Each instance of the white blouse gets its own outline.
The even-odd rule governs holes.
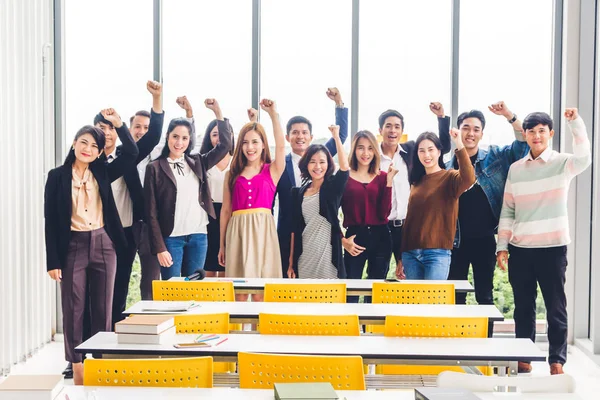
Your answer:
[[[223,192],[225,180],[225,174],[229,171],[231,163],[231,158],[229,165],[222,172],[217,165],[208,170],[207,174],[208,182],[213,202],[219,203],[223,203]]]
[[[176,179],[177,189],[174,222],[174,227],[170,237],[189,235],[201,233],[202,235],[207,233],[208,216],[206,212],[200,205],[199,197],[200,195],[198,178],[186,162],[184,157],[174,160],[167,158],[169,165]],[[175,164],[179,164],[179,167]]]

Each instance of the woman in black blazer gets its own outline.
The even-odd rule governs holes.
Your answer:
[[[329,128],[335,141],[340,165],[339,171],[334,174],[335,166],[333,159],[327,148],[321,145],[311,145],[299,162],[299,167],[304,183],[301,187],[292,188],[292,223],[291,248],[288,271],[288,278],[319,279],[346,278],[346,272],[343,262],[341,241],[342,235],[338,218],[339,208],[349,174],[349,163],[339,136],[339,126],[330,126]]]
[[[122,143],[121,155],[109,165],[100,157],[106,141],[101,129],[86,125],[77,132],[71,149],[63,165],[50,171],[46,183],[44,204],[47,271],[51,278],[61,283],[61,293],[65,350],[66,359],[73,364],[74,384],[83,384],[82,354],[76,354],[74,350],[82,341],[83,317],[86,297],[90,298],[92,333],[111,330],[111,315],[116,265],[116,250],[124,246],[125,238],[111,189],[111,182],[119,178],[136,159],[139,151],[127,128],[113,109],[102,110],[102,115],[113,124]]]

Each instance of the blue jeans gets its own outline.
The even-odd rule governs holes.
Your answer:
[[[447,280],[451,261],[451,251],[444,249],[417,249],[402,253],[402,262],[406,279],[424,280]]]
[[[206,257],[208,245],[206,234],[193,234],[184,236],[168,237],[164,238],[165,244],[172,258],[173,264],[169,267],[161,267],[161,274],[162,280],[167,280],[172,277],[187,276],[199,269],[203,269]]]

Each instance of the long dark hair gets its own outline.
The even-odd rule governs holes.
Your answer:
[[[205,154],[214,148],[211,141],[210,135],[212,131],[217,124],[217,120],[215,119],[208,124],[202,142],[200,150],[200,154]],[[235,146],[233,134],[232,135],[231,147],[228,154],[233,155],[233,153]],[[233,133],[233,128],[232,131]]]
[[[77,132],[73,140],[75,143],[78,139],[85,134],[90,134],[96,142],[99,151],[103,150],[105,146],[105,138],[104,134],[102,130],[96,127],[89,125],[85,125]],[[76,158],[73,146],[71,148],[65,159],[63,165],[69,165],[73,164]]]
[[[308,170],[308,165],[311,159],[315,154],[322,151],[325,155],[328,163],[324,178],[325,180],[329,178],[334,172],[335,168],[333,159],[327,147],[321,144],[314,144],[310,145],[304,154],[299,161],[298,166],[301,174],[302,184],[307,182],[312,179]]]
[[[420,134],[416,141],[413,152],[412,157],[412,167],[410,171],[409,181],[411,185],[415,185],[419,183],[422,177],[426,175],[425,168],[419,159],[418,154],[419,144],[425,140],[429,140],[434,143],[435,147],[440,151],[440,155],[438,159],[438,164],[441,169],[445,169],[445,165],[443,161],[443,156],[442,145],[440,140],[436,134],[432,132],[425,132]]]
[[[169,136],[174,129],[179,126],[183,126],[187,128],[190,136],[190,138],[188,146],[184,152],[185,156],[189,156],[194,147],[195,141],[192,133],[193,131],[192,126],[190,122],[183,118],[176,118],[171,120],[168,126],[165,140],[165,144],[160,155],[157,159],[166,158],[170,155],[170,150],[168,144]]]

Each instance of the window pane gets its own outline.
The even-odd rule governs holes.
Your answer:
[[[360,3],[359,83],[359,129],[368,129],[375,133],[378,132],[378,116],[387,109],[396,109],[405,117],[405,131],[409,139],[414,139],[424,131],[429,130],[437,133],[437,120],[428,108],[431,101],[441,101],[445,108],[446,114],[450,115],[451,75],[451,0],[443,0],[399,1],[395,0],[368,0]]]
[[[204,106],[204,99],[209,98],[216,98],[221,106],[224,117],[229,118],[236,134],[247,121],[247,108],[251,107],[252,0],[223,0],[211,2],[188,0],[170,0],[163,2],[163,75],[165,92],[164,105],[167,122],[172,118],[184,116],[185,112],[175,103],[176,97],[185,95],[190,101],[193,108],[197,131],[197,137],[201,138],[208,123],[214,118],[214,114]]]
[[[92,124],[93,118],[102,108],[113,107],[129,125],[129,117],[140,109],[150,109],[152,102],[151,96],[146,89],[146,81],[152,78],[152,0],[106,0],[99,2],[65,0],[65,60],[66,98],[65,103],[66,125],[66,143],[70,147],[72,139],[78,129],[87,124]]]
[[[551,83],[553,2],[545,0],[532,0],[528,1],[512,0],[497,2],[474,0],[461,0],[460,49],[459,113],[473,108],[485,112],[486,124],[482,144],[506,145],[514,140],[513,131],[504,118],[493,114],[486,109],[488,105],[501,100],[505,101],[508,107],[522,119],[530,112],[538,111],[551,112]]]
[[[335,103],[325,95],[328,87],[338,87],[346,106],[350,104],[351,44],[351,2],[344,0],[312,0],[292,1],[262,0],[262,38],[261,61],[261,97],[277,100],[281,121],[284,126],[292,116],[301,115],[309,119],[313,125],[314,143],[323,143],[331,137],[327,127],[335,122]],[[267,115],[261,115],[261,120],[271,134],[270,122]],[[275,145],[270,134],[270,146]]]

